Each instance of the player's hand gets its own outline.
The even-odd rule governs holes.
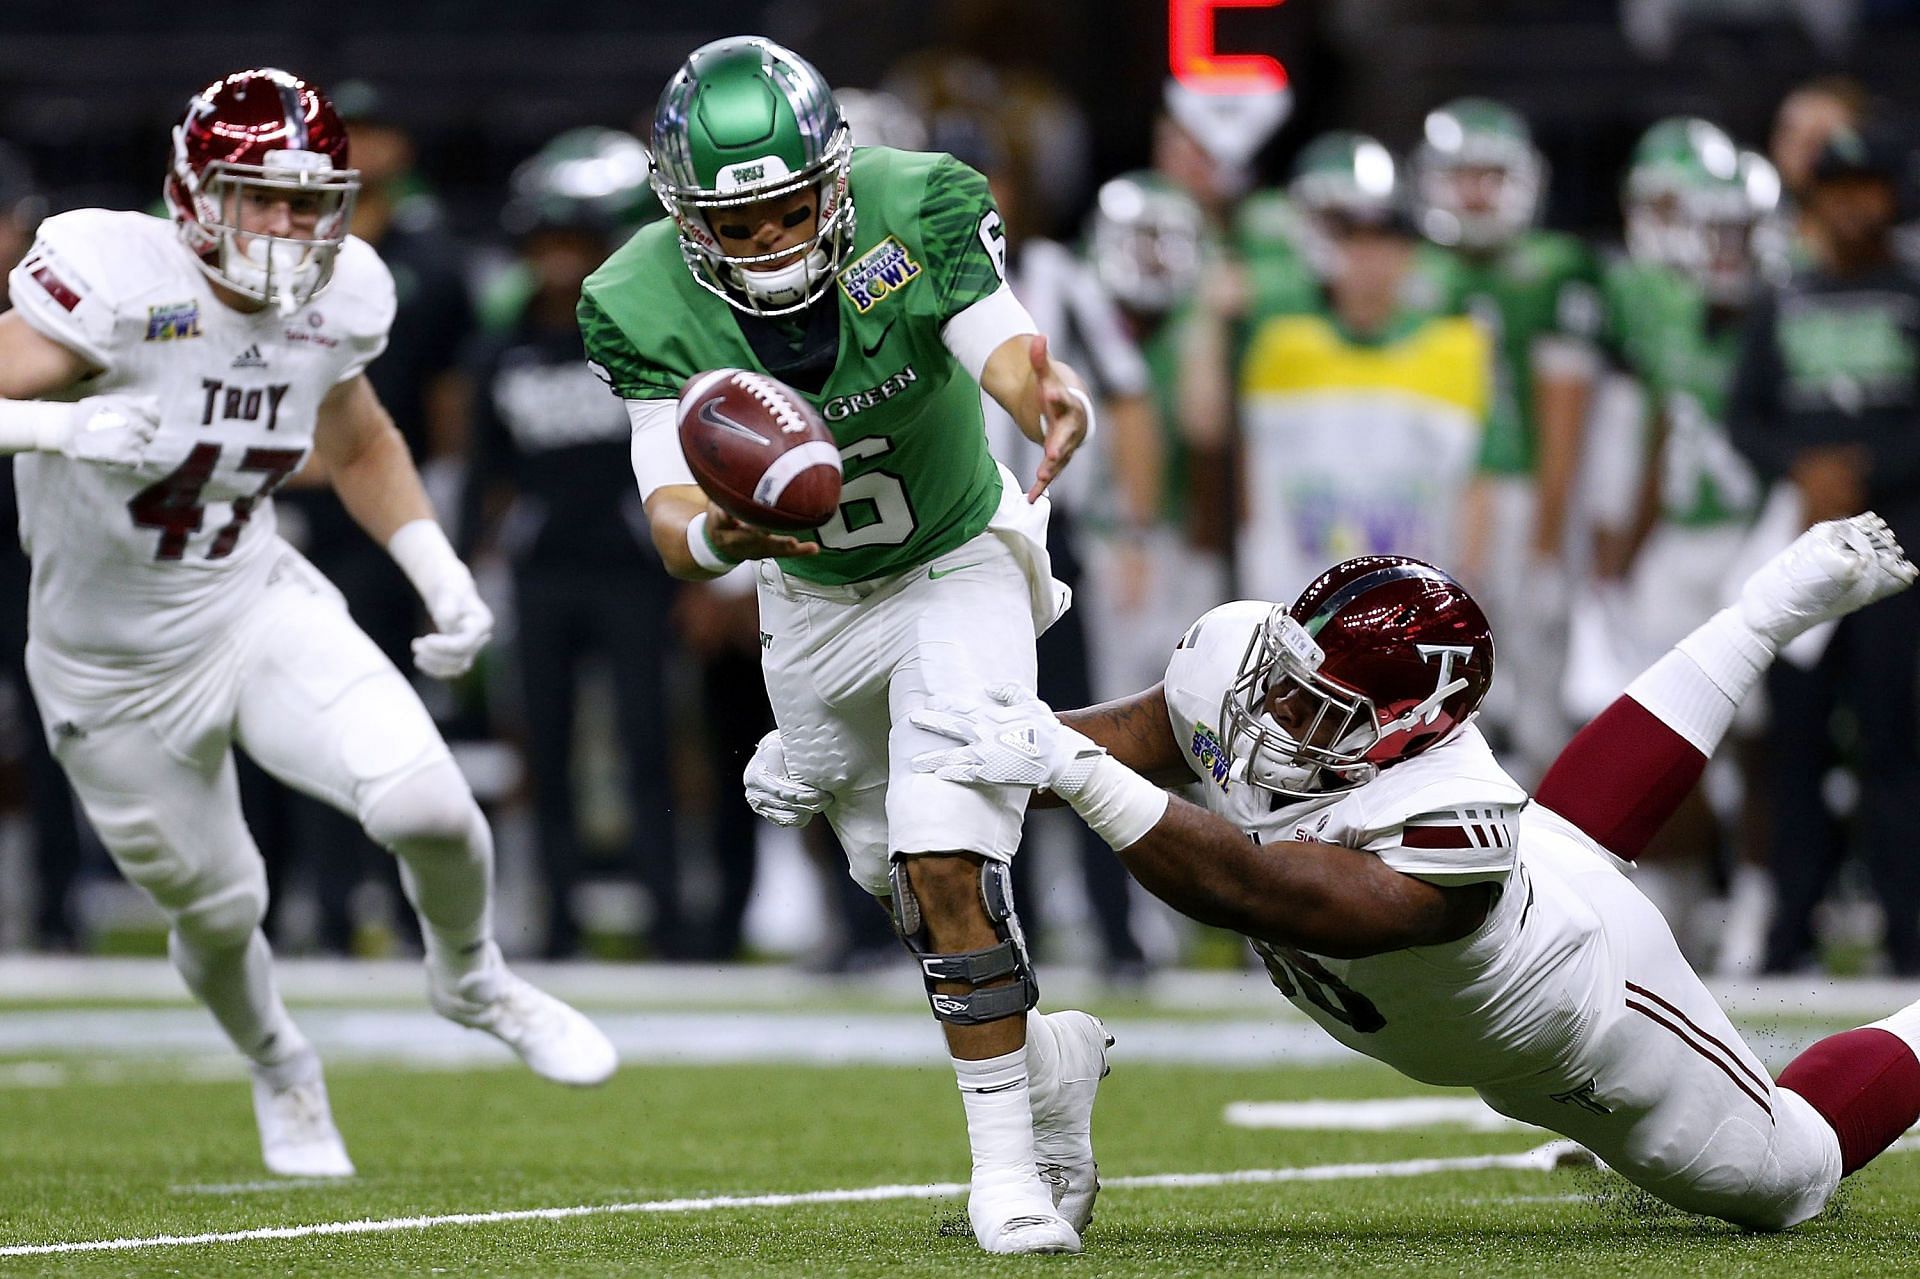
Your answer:
[[[1034,483],[1026,493],[1029,503],[1037,501],[1054,479],[1062,472],[1092,429],[1090,403],[1084,391],[1069,386],[1050,360],[1046,336],[1035,334],[1029,340],[1029,358],[1032,370],[1031,393],[1037,402],[1038,419],[1041,425],[1044,453]]]
[[[714,549],[727,558],[740,561],[774,558],[804,557],[818,554],[821,548],[818,543],[803,541],[795,537],[760,528],[742,521],[715,503],[709,501],[708,509],[707,534]]]
[[[980,785],[1002,785],[1036,789],[1052,789],[1075,764],[1105,753],[1094,741],[1060,723],[1049,706],[1018,684],[1006,683],[989,688],[986,703],[935,697],[923,709],[910,713],[909,720],[914,726],[961,744],[953,749],[924,752],[912,759],[912,768],[944,780]]]
[[[764,735],[744,771],[743,782],[747,802],[755,813],[779,826],[790,828],[803,827],[833,802],[832,794],[791,776],[787,769],[782,738],[777,730]]]
[[[411,645],[416,667],[431,678],[450,680],[465,674],[491,638],[495,618],[477,590],[470,573],[450,574],[425,601],[436,628],[434,633],[415,638]]]
[[[160,427],[159,400],[150,396],[105,395],[76,401],[59,438],[43,441],[42,448],[78,461],[124,468],[136,468],[144,462]]]

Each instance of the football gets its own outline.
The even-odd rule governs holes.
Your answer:
[[[787,532],[815,529],[833,516],[840,499],[842,476],[840,452],[822,418],[802,396],[774,378],[741,369],[721,368],[698,374],[683,387],[678,406],[678,433],[683,453],[700,487],[722,508],[751,525]]]

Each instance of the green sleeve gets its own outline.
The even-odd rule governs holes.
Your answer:
[[[939,317],[943,322],[999,289],[1005,278],[1005,231],[985,177],[952,157],[941,157],[928,173],[920,211],[922,237],[934,284]]]
[[[577,307],[577,317],[584,341],[589,367],[608,384],[614,393],[624,399],[652,399],[678,397],[680,381],[668,371],[641,358],[627,335],[602,307],[591,292],[584,292]]]

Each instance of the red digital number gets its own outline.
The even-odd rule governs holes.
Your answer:
[[[222,450],[220,444],[197,444],[178,468],[129,499],[128,508],[136,526],[161,530],[156,559],[170,561],[182,559],[190,536],[202,529],[206,508],[199,500],[217,465]],[[231,554],[256,505],[297,469],[304,455],[302,450],[248,448],[237,469],[261,473],[266,477],[253,494],[234,499],[231,519],[215,536],[206,558],[221,559]]]
[[[1277,92],[1287,87],[1289,77],[1280,61],[1263,54],[1229,54],[1216,52],[1214,26],[1217,9],[1273,8],[1284,0],[1169,0],[1169,61],[1173,76],[1182,84],[1195,90],[1228,93]]]

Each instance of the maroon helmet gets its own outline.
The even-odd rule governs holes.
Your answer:
[[[1494,647],[1488,622],[1476,602],[1453,578],[1428,564],[1403,556],[1366,556],[1344,561],[1311,583],[1290,608],[1276,607],[1251,641],[1220,712],[1238,778],[1280,794],[1304,798],[1354,789],[1373,779],[1379,769],[1413,757],[1453,736],[1475,713],[1493,681]]]
[[[208,275],[232,291],[290,312],[318,294],[330,280],[336,256],[347,235],[353,200],[359,188],[358,173],[348,167],[347,130],[320,89],[280,69],[261,68],[236,72],[207,86],[190,101],[185,117],[173,132],[173,155],[164,193],[184,243],[195,253]],[[263,199],[289,204],[285,233],[258,233],[241,228],[245,208]]]

